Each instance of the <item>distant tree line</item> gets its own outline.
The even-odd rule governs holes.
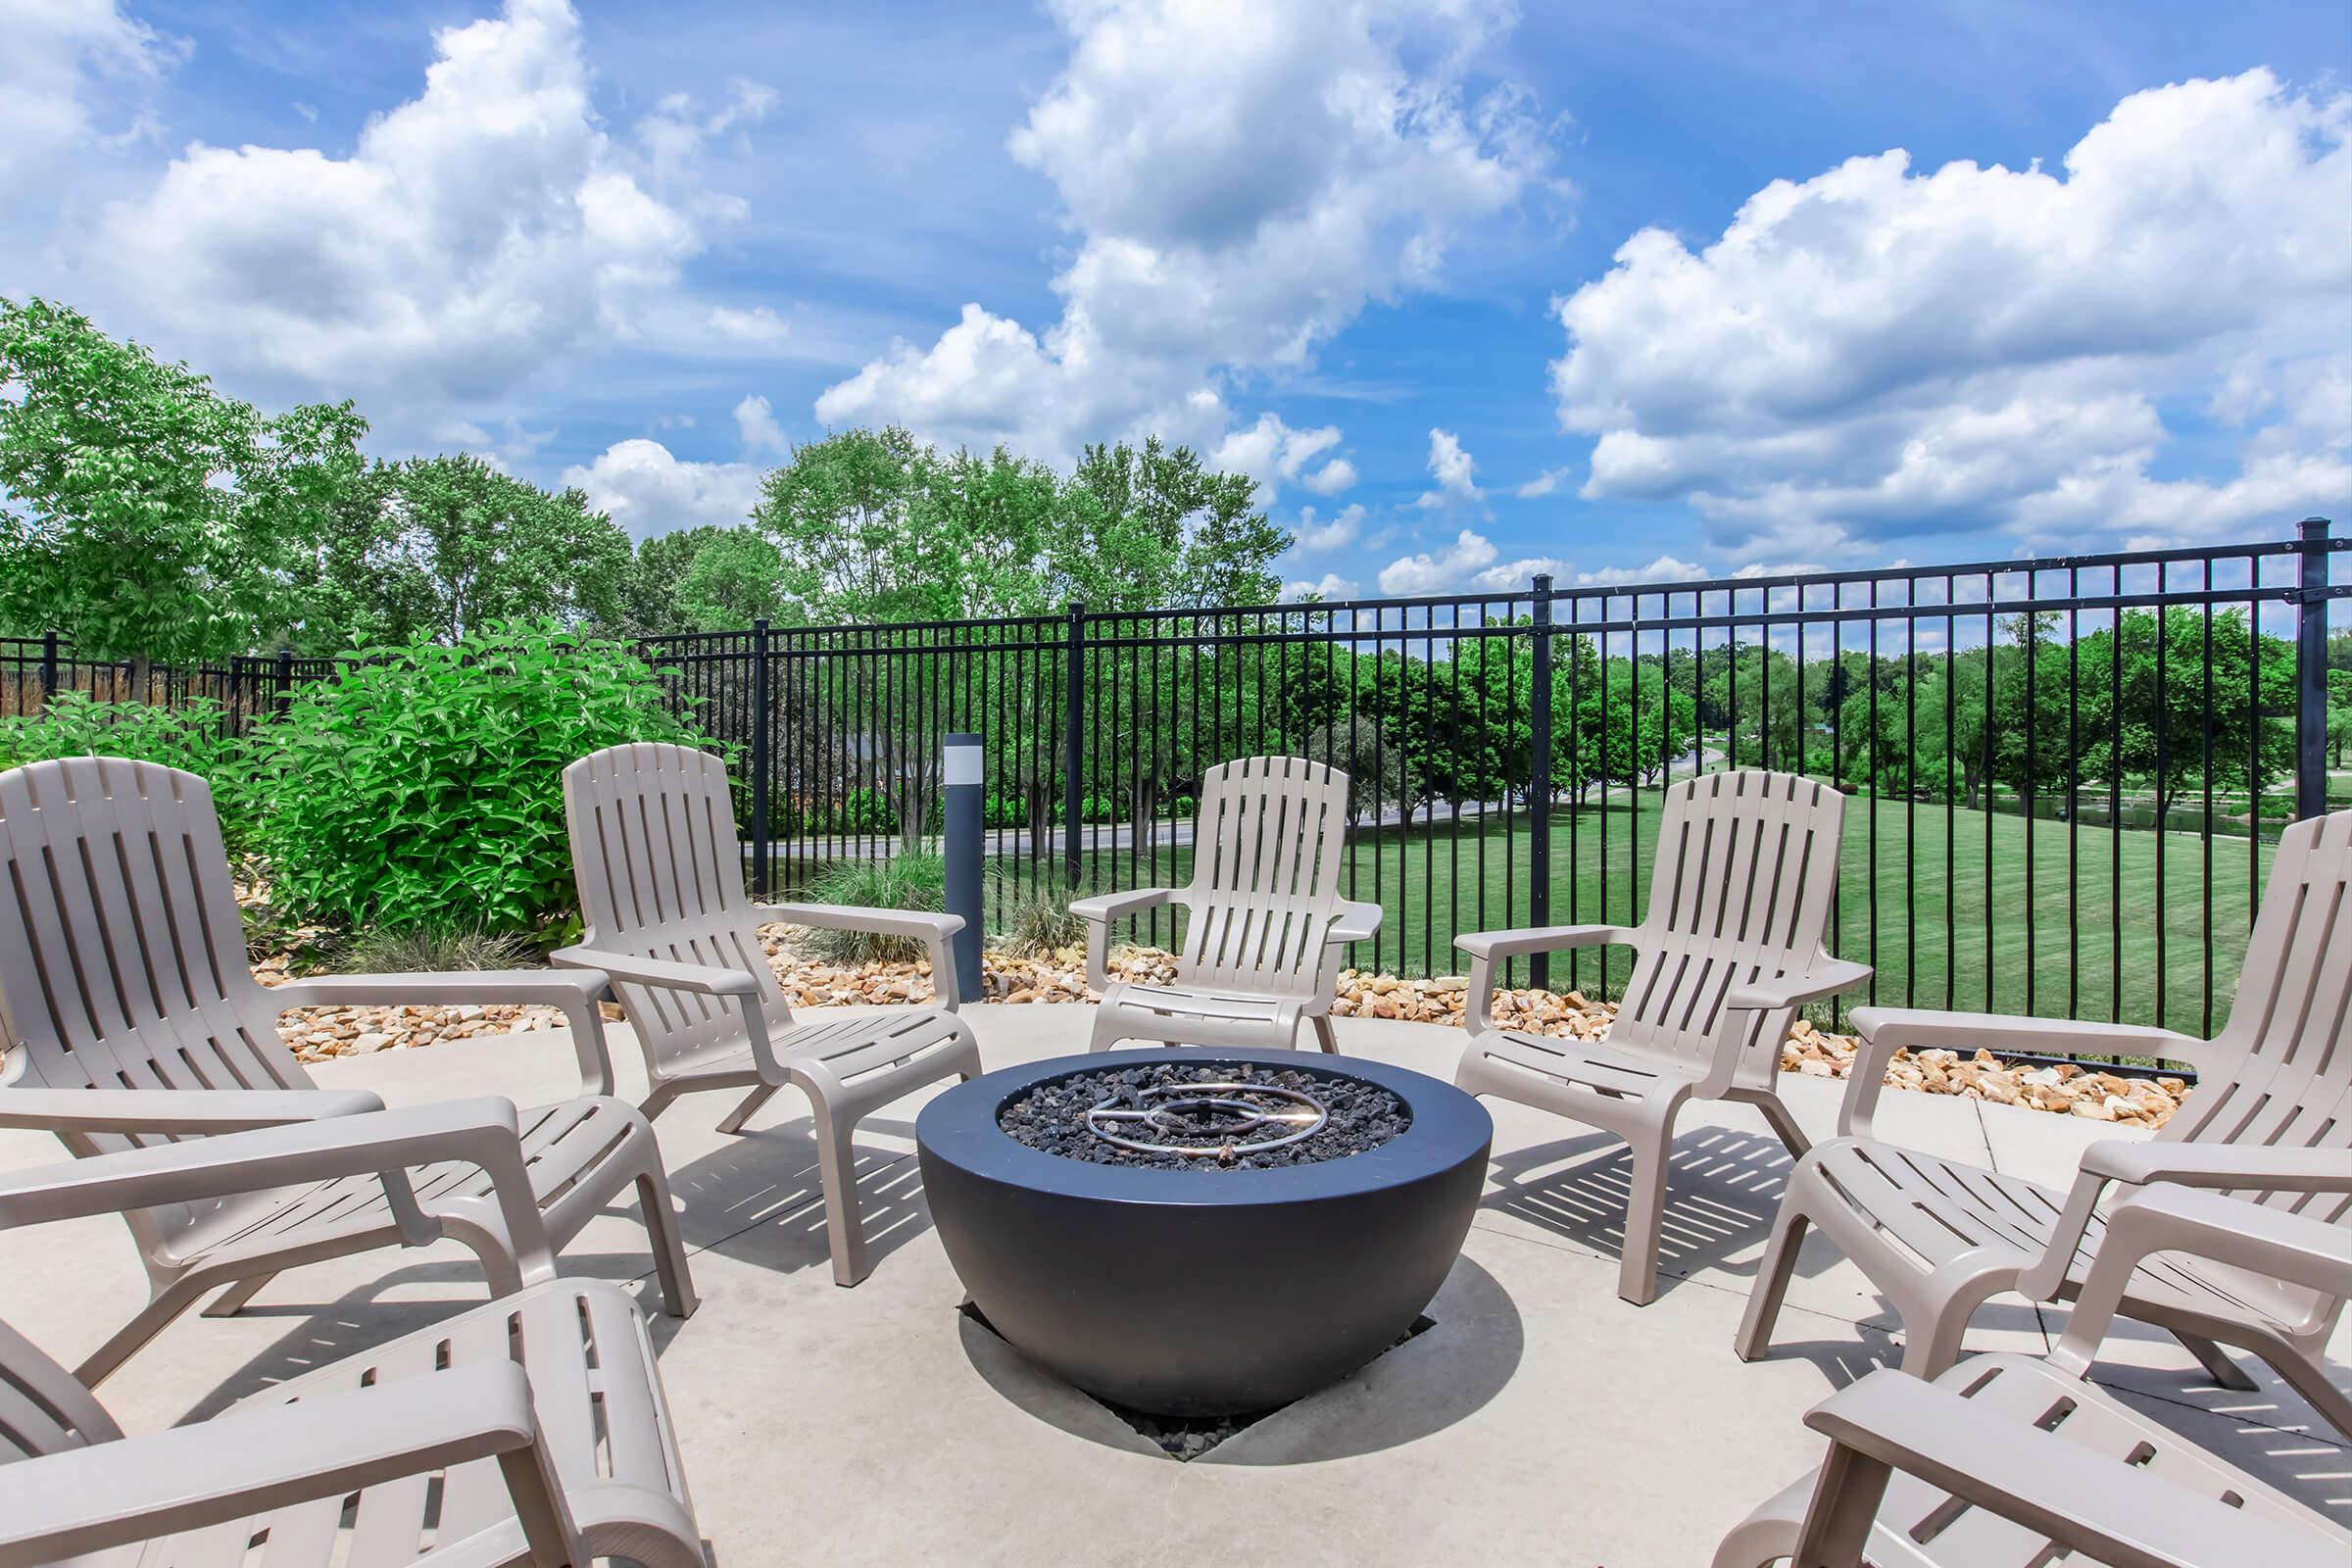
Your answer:
[[[369,461],[360,449],[368,426],[351,402],[302,405],[272,416],[220,392],[201,373],[108,335],[63,305],[0,300],[0,634],[61,633],[89,658],[183,662],[286,648],[305,655],[405,643],[421,634],[448,644],[492,621],[529,617],[619,637],[745,627],[755,618],[820,624],[1046,612],[1074,598],[1104,606],[1267,602],[1280,590],[1271,565],[1291,542],[1253,504],[1253,482],[1155,441],[1091,447],[1069,476],[1004,452],[944,454],[901,429],[850,430],[799,448],[763,481],[761,501],[740,525],[692,528],[636,543],[577,488],[553,494],[467,454]]]

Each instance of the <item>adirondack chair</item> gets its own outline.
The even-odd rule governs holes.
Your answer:
[[[127,1438],[85,1384],[0,1322],[0,1563],[267,1564],[269,1568],[368,1568],[432,1564],[548,1568],[618,1555],[651,1568],[704,1568],[705,1559],[644,1318],[623,1292],[602,1281],[549,1280],[365,1352],[270,1387],[211,1420]],[[160,1202],[228,1199],[278,1179],[287,1139],[429,1112],[387,1111],[103,1153],[52,1168],[0,1174],[0,1226],[145,1209]]]
[[[1675,1120],[1689,1100],[1735,1100],[1755,1105],[1793,1155],[1808,1145],[1776,1091],[1780,1046],[1801,1005],[1848,989],[1869,977],[1867,965],[1832,957],[1822,946],[1839,856],[1843,796],[1824,785],[1791,775],[1742,769],[1702,775],[1666,790],[1646,915],[1639,927],[1592,924],[1475,934],[1455,939],[1473,962],[1465,1020],[1469,1036],[1454,1081],[1472,1094],[1515,1101],[1612,1132],[1632,1146],[1633,1172],[1619,1280],[1619,1297],[1638,1305],[1653,1300]],[[1495,1028],[1492,1011],[1496,963],[1527,953],[1607,945],[1629,945],[1639,953],[1607,1040],[1590,1043]]]
[[[638,744],[605,749],[570,764],[563,777],[568,830],[585,928],[581,945],[557,952],[552,960],[608,974],[644,1054],[651,1092],[640,1108],[651,1119],[682,1094],[714,1090],[749,1090],[717,1127],[730,1135],[787,1083],[801,1088],[811,1105],[835,1283],[856,1286],[870,1266],[856,1198],[853,1136],[860,1119],[914,1089],[952,1076],[968,1079],[982,1071],[976,1038],[958,1015],[952,937],[963,923],[955,915],[806,904],[755,905],[747,896],[725,767],[716,758],[680,746]],[[786,994],[762,954],[757,926],[769,922],[892,933],[920,939],[929,950],[938,1005],[794,1021]]]
[[[2352,1534],[2086,1381],[2090,1364],[2138,1265],[2155,1252],[2177,1253],[2326,1296],[2352,1293],[2352,1230],[2276,1208],[2160,1182],[2119,1201],[2064,1335],[2046,1359],[2007,1353],[1973,1358],[1927,1383],[1890,1368],[1870,1374],[1817,1406],[1805,1419],[1833,1445],[1823,1466],[1757,1509],[1721,1543],[1713,1568],[1757,1568],[1786,1559],[1812,1568],[2030,1568],[2087,1559],[2121,1568],[2335,1568],[2352,1561]]]
[[[1348,944],[1372,938],[1383,916],[1378,904],[1346,900],[1341,893],[1349,777],[1337,769],[1294,757],[1260,757],[1219,764],[1204,773],[1194,834],[1193,880],[1183,889],[1148,888],[1073,901],[1069,909],[1089,924],[1089,981],[1100,998],[1089,1050],[1102,1052],[1128,1038],[1160,1043],[1287,1049],[1297,1046],[1300,1022],[1311,1025],[1324,1052],[1338,1051],[1330,1011],[1339,961]],[[1176,980],[1165,986],[1109,979],[1107,960],[1111,923],[1171,903],[1187,910]]]
[[[696,1303],[659,1150],[645,1117],[616,1098],[594,1002],[603,978],[550,971],[309,977],[267,990],[253,978],[209,786],[197,776],[146,762],[78,757],[0,772],[0,1127],[52,1131],[77,1158],[274,1124],[282,1134],[277,1178],[225,1198],[144,1203],[124,1210],[151,1284],[149,1303],[76,1371],[92,1387],[205,1293],[225,1287],[206,1315],[233,1314],[282,1268],[350,1252],[455,1238],[475,1250],[497,1295],[553,1272],[552,1252],[635,1183],[669,1312],[687,1317]],[[318,1090],[275,1030],[282,1012],[311,1004],[547,1004],[565,1011],[584,1083],[579,1098],[519,1112],[504,1102],[474,1102],[466,1116],[416,1123],[367,1092]]]
[[[2267,1203],[2341,1220],[2352,1206],[2352,810],[2290,825],[2280,837],[2226,1029],[2210,1043],[2151,1027],[1893,1008],[1857,1008],[1852,1019],[1861,1039],[1836,1139],[1811,1152],[1792,1171],[1735,1346],[1743,1360],[1762,1356],[1808,1224],[1820,1226],[1895,1308],[1905,1329],[1904,1370],[1929,1378],[1954,1363],[1968,1320],[1987,1297],[2012,1288],[2039,1301],[2071,1297],[2102,1241],[2097,1203],[2107,1186],[2168,1181],[2241,1193]],[[2151,1142],[2099,1142],[2086,1151],[2071,1194],[1881,1142],[1870,1135],[1884,1072],[1896,1049],[1982,1048],[1997,1053],[2094,1053],[2189,1061],[2199,1071],[2196,1089]],[[2340,1430],[2352,1433],[2352,1400],[2327,1376],[2322,1355],[2345,1298],[2219,1266],[2165,1259],[2134,1272],[2121,1310],[2169,1330],[2227,1388],[2255,1387],[2219,1345],[2235,1345],[2262,1356]]]

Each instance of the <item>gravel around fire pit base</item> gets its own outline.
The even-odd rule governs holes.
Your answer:
[[[1210,1060],[1102,1069],[1038,1084],[1004,1107],[998,1125],[1025,1147],[1085,1162],[1176,1170],[1269,1169],[1334,1160],[1374,1149],[1403,1132],[1411,1119],[1400,1100],[1384,1088],[1337,1073]],[[1133,1151],[1105,1141],[1088,1126],[1087,1111],[1109,1101],[1123,1107],[1144,1107],[1173,1096],[1149,1096],[1152,1089],[1220,1083],[1256,1084],[1306,1093],[1328,1107],[1329,1121],[1308,1139],[1256,1152],[1239,1152],[1228,1161],[1215,1156],[1193,1157],[1171,1151]],[[1242,1138],[1269,1136],[1261,1131]]]

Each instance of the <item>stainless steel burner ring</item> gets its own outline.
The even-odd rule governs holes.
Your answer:
[[[1160,1103],[1134,1108],[1108,1099],[1086,1112],[1088,1130],[1106,1142],[1132,1152],[1207,1158],[1230,1159],[1282,1148],[1308,1139],[1327,1124],[1330,1112],[1320,1100],[1302,1091],[1270,1084],[1222,1082],[1161,1085],[1142,1091],[1144,1100],[1158,1099]],[[1222,1130],[1223,1142],[1211,1145],[1148,1142],[1108,1130],[1107,1123],[1178,1136],[1196,1131],[1182,1120],[1182,1113],[1210,1108],[1238,1119]],[[1233,1097],[1243,1094],[1289,1102],[1285,1108],[1272,1108]],[[1267,1127],[1284,1128],[1278,1135],[1251,1142],[1239,1141],[1247,1135]]]

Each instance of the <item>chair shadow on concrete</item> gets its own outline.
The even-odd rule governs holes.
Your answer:
[[[1684,1132],[1674,1142],[1659,1262],[1662,1290],[1671,1290],[1702,1271],[1714,1270],[1751,1279],[1792,1160],[1776,1137],[1706,1125]],[[1512,1216],[1588,1251],[1615,1258],[1621,1253],[1632,1176],[1632,1150],[1612,1134],[1596,1133],[1545,1143],[1495,1156],[1481,1208]]]
[[[1687,1130],[1673,1144],[1667,1204],[1659,1251],[1660,1295],[1696,1280],[1742,1293],[1752,1282],[1793,1160],[1777,1137],[1712,1125]],[[1482,1209],[1514,1217],[1589,1252],[1614,1259],[1621,1254],[1633,1165],[1630,1148],[1611,1134],[1593,1133],[1538,1145],[1494,1157]],[[2013,1297],[1990,1300],[1972,1319],[1976,1328],[2038,1334],[2041,1321],[2031,1304]],[[1840,1266],[1842,1254],[1818,1236],[1808,1238],[1796,1263],[1799,1277],[1816,1280]],[[1849,1320],[1872,1330],[1897,1322],[1891,1304],[1873,1293],[1874,1310]],[[1802,1347],[1779,1346],[1774,1355],[1798,1354]]]
[[[1268,1466],[1311,1463],[1367,1454],[1410,1443],[1445,1429],[1480,1410],[1509,1384],[1525,1352],[1525,1333],[1517,1306],[1494,1276],[1467,1256],[1460,1257],[1426,1311],[1434,1326],[1338,1382],[1268,1414],[1193,1462],[1203,1464]],[[1050,1425],[1103,1446],[1157,1456],[1161,1451],[1103,1405],[1031,1362],[966,1314],[958,1325],[965,1350],[978,1374],[1010,1402]]]
[[[670,1186],[681,1210],[681,1228],[690,1251],[719,1250],[729,1257],[784,1273],[831,1266],[815,1144],[809,1122],[804,1117],[731,1137],[721,1148],[669,1171]],[[856,1184],[870,1264],[878,1269],[896,1250],[930,1228],[916,1157],[901,1146],[913,1136],[910,1122],[872,1117],[861,1125],[856,1148]]]

